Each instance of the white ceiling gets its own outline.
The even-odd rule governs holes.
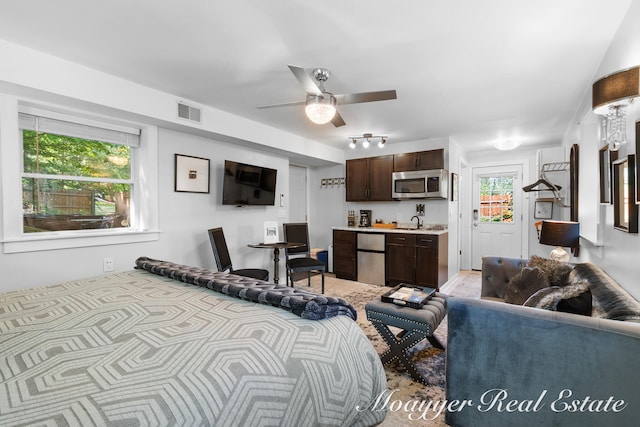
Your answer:
[[[278,0],[180,0],[115,0],[98,2],[82,0],[36,1],[0,0],[0,38],[42,51],[185,98],[333,146],[346,147],[348,136],[370,133],[388,135],[390,143],[450,136],[468,151],[490,148],[495,139],[516,138],[526,146],[559,144],[580,101],[596,78],[594,74],[632,0],[465,0],[428,1],[338,0],[310,1]],[[256,110],[258,105],[305,100],[304,90],[286,66],[290,64],[307,68],[326,67],[333,73],[325,88],[332,93],[348,93],[396,89],[398,100],[339,106],[339,112],[348,125],[336,128],[331,124],[316,126],[305,118],[302,106]]]

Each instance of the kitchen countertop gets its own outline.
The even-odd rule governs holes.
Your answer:
[[[359,227],[340,226],[332,228],[335,230],[352,231],[356,232],[377,233],[392,233],[419,234],[440,235],[448,233],[448,229],[433,229],[428,226],[425,228],[419,228],[421,229],[413,228],[408,229],[402,228],[388,228],[366,227]]]

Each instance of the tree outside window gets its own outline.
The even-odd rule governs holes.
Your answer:
[[[23,129],[22,133],[23,141],[23,171],[22,182],[24,233],[52,231],[130,227],[129,201],[132,188],[131,157],[131,146]]]

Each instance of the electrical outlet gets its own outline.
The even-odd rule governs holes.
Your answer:
[[[105,272],[109,272],[114,271],[114,261],[113,257],[105,257],[103,261],[103,271]]]

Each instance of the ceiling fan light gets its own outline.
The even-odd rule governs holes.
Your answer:
[[[328,99],[321,95],[311,95],[307,96],[305,111],[308,118],[313,122],[317,124],[325,124],[331,121],[335,115],[336,111],[335,104],[335,98],[329,94]]]

